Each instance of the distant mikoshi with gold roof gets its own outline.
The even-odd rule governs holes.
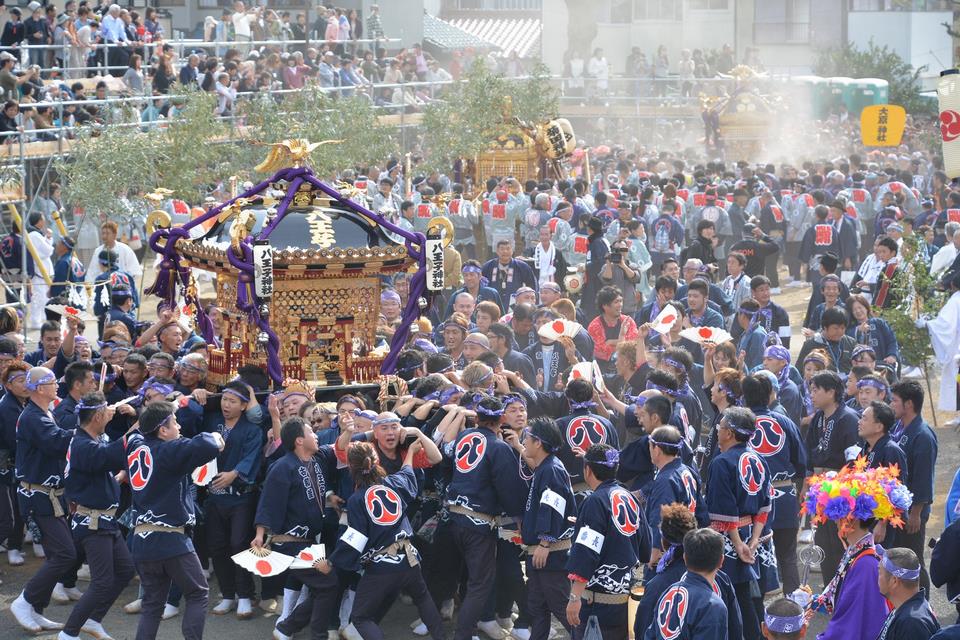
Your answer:
[[[346,185],[332,187],[319,181],[304,163],[314,146],[304,141],[287,141],[273,147],[267,160],[257,168],[273,172],[273,176],[182,227],[170,229],[154,216],[151,243],[164,257],[154,293],[168,299],[176,295],[176,279],[185,297],[190,296],[189,266],[214,273],[217,304],[224,312],[223,346],[210,346],[208,383],[223,385],[244,365],[263,366],[277,384],[291,378],[318,385],[373,382],[382,371],[389,372],[409,323],[419,316],[424,286],[417,287],[417,278],[425,280],[424,236],[400,229],[353,199],[357,193]],[[409,269],[417,263],[421,268],[411,284],[411,301],[404,313],[404,329],[391,349],[374,350],[381,286],[380,277]],[[216,219],[208,231],[202,225],[204,219]],[[205,318],[198,318],[198,326],[203,328]],[[167,252],[172,238],[176,247]]]

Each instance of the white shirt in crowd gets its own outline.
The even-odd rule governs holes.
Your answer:
[[[118,253],[119,260],[118,265],[120,270],[134,277],[140,276],[143,272],[142,267],[133,250],[129,246],[117,240],[112,250]],[[104,271],[99,262],[99,254],[106,248],[102,243],[95,248],[90,264],[88,265],[85,278],[86,282],[93,283],[98,275]]]
[[[931,261],[930,272],[931,275],[936,275],[949,268],[956,258],[958,254],[958,250],[956,246],[953,242],[948,242],[943,246],[934,255]]]

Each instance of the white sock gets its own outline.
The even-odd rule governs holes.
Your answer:
[[[278,620],[282,620],[288,617],[293,611],[297,604],[300,591],[291,589],[286,589],[285,587],[283,595],[282,609]]]
[[[348,589],[344,592],[339,612],[340,628],[346,627],[349,624],[355,595],[355,591]]]
[[[298,597],[294,606],[295,608],[301,604],[306,601],[309,596],[309,589],[305,584],[301,589]]]

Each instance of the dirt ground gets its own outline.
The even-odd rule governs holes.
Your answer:
[[[939,443],[939,456],[936,471],[936,496],[927,530],[928,537],[937,537],[943,529],[945,497],[960,462],[960,434],[943,425],[954,416],[942,414],[937,415],[939,427],[935,428]],[[23,584],[41,563],[26,551],[27,563],[21,567],[10,567],[0,558],[0,578],[4,582],[0,587],[0,638],[16,638],[28,635],[18,627],[9,612],[9,603],[17,597]],[[239,621],[233,616],[207,616],[206,637],[242,640],[257,638],[269,638],[275,621],[273,614],[263,614],[258,610],[258,616],[248,621]],[[116,640],[122,640],[135,637],[137,617],[124,614],[121,605],[135,599],[138,584],[135,580],[120,597],[117,604],[104,620],[104,625]],[[799,330],[810,292],[809,288],[784,288],[782,294],[774,297],[790,314],[794,331],[792,350],[796,356],[802,342]],[[409,623],[418,616],[415,608],[398,602],[383,621],[385,636],[392,639],[408,639],[417,638],[410,632]],[[942,625],[954,624],[958,612],[947,602],[944,589],[934,589],[930,598]],[[171,640],[181,637],[178,617],[162,623],[159,638],[163,640]],[[53,605],[46,612],[47,617],[63,622],[69,614],[69,606]],[[155,318],[154,304],[148,299],[144,305],[142,320]],[[810,634],[823,630],[826,620],[823,616],[817,616],[811,624]],[[933,426],[933,417],[930,408],[936,404],[934,397],[925,403],[924,418]],[[220,601],[215,580],[211,580],[210,606]],[[819,582],[819,574],[813,573],[810,579],[816,589]],[[930,384],[936,394],[939,382],[934,378]],[[35,342],[37,336],[30,336],[29,345]],[[88,583],[80,582],[79,587],[84,590]],[[211,291],[207,287],[201,294],[207,294]],[[40,637],[56,637],[55,633]]]

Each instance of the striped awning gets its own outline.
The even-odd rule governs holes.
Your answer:
[[[481,48],[493,47],[495,44],[455,26],[450,23],[429,14],[425,13],[423,19],[423,41],[441,50],[461,50],[468,47]]]
[[[539,57],[542,26],[541,20],[529,18],[457,18],[449,20],[450,24],[483,40],[494,44],[501,50],[496,54],[507,58],[515,50],[520,58]]]

